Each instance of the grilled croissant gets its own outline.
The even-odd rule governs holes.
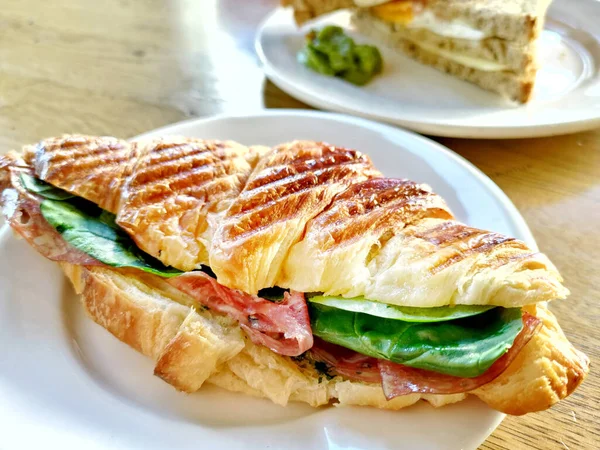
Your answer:
[[[89,316],[119,338],[156,361],[155,374],[179,389],[192,393],[206,381],[232,390],[269,398],[280,405],[295,399],[315,406],[332,402],[397,409],[424,399],[437,407],[463,399],[470,392],[504,413],[519,414],[545,409],[571,393],[588,373],[589,359],[570,344],[543,302],[568,295],[557,270],[547,258],[517,239],[466,226],[455,219],[445,202],[426,185],[382,176],[367,156],[357,151],[316,142],[297,141],[270,148],[259,146],[248,147],[234,142],[175,137],[127,142],[115,138],[73,135],[49,139],[23,149],[21,154],[0,160],[0,180],[8,222],[39,251],[60,263],[81,296]],[[316,356],[303,292],[321,292],[325,295],[367,298],[401,306],[488,305],[523,308],[526,326],[487,382],[442,376],[439,386],[413,384],[411,395],[383,396],[381,375],[370,360],[360,367],[361,378],[348,378],[338,371],[324,379],[314,365],[304,363],[303,355]],[[43,218],[37,197],[22,187],[21,170],[116,214],[116,223],[131,236],[139,248],[166,264],[188,273],[166,280],[152,275],[105,267],[89,255],[71,248]],[[274,286],[290,289],[279,304],[255,296],[262,289]],[[406,376],[435,378],[416,369]],[[356,363],[339,356],[340,365]],[[208,265],[215,277],[202,272]]]
[[[183,138],[169,138],[131,143],[104,137],[69,136],[47,140],[26,149],[25,156],[42,180],[89,200],[117,215],[117,223],[133,237],[139,247],[165,264],[187,271],[209,264],[220,284],[255,295],[262,288],[278,286],[301,292],[321,292],[348,297],[363,296],[391,304],[421,307],[474,304],[513,307],[565,297],[568,293],[556,268],[545,255],[531,250],[524,242],[498,234],[469,227],[457,222],[443,200],[424,184],[384,178],[374,167],[369,158],[360,152],[321,143],[298,141],[272,148],[246,147],[236,143]]]

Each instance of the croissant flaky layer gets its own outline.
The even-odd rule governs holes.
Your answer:
[[[279,286],[303,292],[321,292],[349,297],[360,296],[399,305],[428,307],[452,304],[488,304],[511,307],[566,297],[568,291],[562,285],[560,275],[547,257],[514,238],[466,226],[456,221],[445,202],[426,185],[404,180],[385,178],[362,152],[318,142],[296,141],[271,148],[249,147],[233,142],[174,137],[128,142],[110,137],[68,136],[46,140],[25,148],[23,158],[43,180],[92,201],[117,214],[117,221],[142,249],[165,263],[185,271],[209,264],[221,284],[253,294],[266,287]]]
[[[572,346],[545,305],[529,306],[527,310],[542,321],[541,329],[527,344],[508,368],[495,380],[473,391],[449,395],[413,394],[400,396],[387,401],[380,384],[352,381],[337,376],[329,380],[312,366],[299,364],[295,359],[277,354],[246,339],[235,321],[210,311],[194,309],[195,301],[156,276],[142,274],[134,275],[100,267],[85,267],[62,262],[61,266],[72,282],[90,317],[122,341],[155,361],[154,373],[178,389],[187,392],[196,392],[206,381],[231,391],[267,398],[282,406],[291,401],[300,401],[315,406],[333,403],[339,406],[358,405],[397,410],[424,400],[437,407],[463,400],[469,394],[475,395],[493,408],[506,413],[518,415],[546,409],[572,393],[581,384],[589,369],[589,359]]]

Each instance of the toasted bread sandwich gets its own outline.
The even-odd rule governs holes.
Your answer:
[[[114,138],[73,135],[48,139],[0,159],[0,184],[3,212],[10,226],[43,256],[59,263],[72,283],[90,317],[116,337],[155,361],[154,374],[184,392],[195,392],[208,382],[229,390],[267,398],[280,405],[297,400],[313,405],[363,405],[396,410],[424,400],[437,407],[462,400],[472,394],[499,411],[517,415],[543,410],[569,395],[586,377],[590,360],[570,344],[545,303],[569,294],[549,259],[517,239],[464,225],[456,220],[445,202],[426,185],[403,179],[385,178],[362,152],[318,142],[296,141],[271,148],[219,141],[172,137],[128,142]]]
[[[420,62],[518,102],[525,103],[531,98],[538,66],[536,58],[538,41],[543,25],[546,12],[551,0],[359,0],[282,0],[282,5],[292,5],[298,23],[338,9],[353,8],[352,23],[360,32],[404,53]]]

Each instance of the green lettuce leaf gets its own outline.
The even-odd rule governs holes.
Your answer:
[[[500,357],[508,350],[523,327],[521,309],[516,307],[508,309],[497,307],[478,315],[450,321],[438,322],[408,322],[339,309],[309,301],[309,309],[313,334],[327,341],[356,351],[362,354],[391,361],[412,367],[429,370],[454,376],[470,378],[481,375]]]
[[[48,199],[59,200],[73,199],[74,195],[73,195],[61,189],[55,187],[43,181],[25,173],[21,173],[20,178],[21,182],[27,190]]]
[[[138,249],[133,240],[116,224],[114,215],[83,199],[76,197],[61,201],[46,197],[40,205],[41,212],[47,222],[55,228],[69,244],[109,266],[124,268],[128,267],[142,270],[163,277],[172,277],[184,273],[176,269],[164,266],[161,262]]]
[[[319,296],[308,297],[308,301],[335,308],[347,311],[355,312],[380,317],[408,322],[439,322],[459,319],[476,315],[481,314],[495,307],[494,306],[464,305],[425,308],[411,307],[402,307],[364,299],[364,297],[346,298],[331,296]]]

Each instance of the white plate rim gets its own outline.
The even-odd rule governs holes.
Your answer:
[[[265,34],[274,18],[286,11],[282,7],[278,7],[266,16],[260,24],[255,36],[254,47],[262,67],[267,77],[280,89],[292,96],[311,106],[335,112],[354,115],[373,120],[385,122],[409,128],[417,132],[434,136],[481,139],[516,139],[555,136],[586,131],[600,126],[600,111],[590,110],[585,119],[557,120],[533,125],[524,123],[510,125],[494,124],[471,126],[463,124],[447,124],[442,121],[423,118],[416,120],[408,116],[399,114],[394,118],[332,101],[328,101],[324,98],[313,94],[310,86],[302,83],[296,83],[283,76],[272,63],[264,51],[263,41]]]

